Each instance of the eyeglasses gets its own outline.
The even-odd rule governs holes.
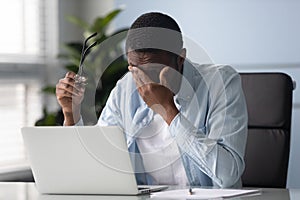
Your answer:
[[[87,78],[83,76],[82,77],[83,71],[83,63],[90,49],[97,45],[98,42],[96,41],[91,44],[92,45],[87,46],[87,44],[89,40],[97,35],[97,32],[95,32],[84,40],[82,49],[81,53],[81,57],[80,60],[78,73],[76,74],[74,78],[75,80],[75,84],[86,85]]]

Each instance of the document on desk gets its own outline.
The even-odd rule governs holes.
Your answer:
[[[248,190],[228,189],[211,189],[193,188],[193,190],[192,194],[190,194],[188,189],[172,190],[165,191],[161,192],[158,192],[151,194],[151,198],[158,199],[162,198],[171,199],[213,199],[235,197],[246,195],[256,195],[260,194],[260,190]]]

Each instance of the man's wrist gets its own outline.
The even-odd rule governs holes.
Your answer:
[[[168,125],[170,125],[173,120],[177,115],[179,112],[179,111],[175,105],[173,106],[167,107],[166,109],[166,113],[165,120]]]
[[[64,111],[63,109],[64,119],[64,125],[67,126],[72,126],[76,124],[80,119],[80,110],[77,110],[73,112],[71,111]]]
[[[67,126],[71,126],[75,125],[75,120],[72,112],[63,112],[64,114],[64,125]]]

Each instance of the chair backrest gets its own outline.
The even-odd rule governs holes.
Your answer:
[[[289,158],[292,103],[293,83],[291,78],[287,75],[283,73],[240,73],[242,82],[243,89],[247,105],[248,113],[248,134],[245,157],[246,166],[243,176],[242,175],[243,186],[266,187],[278,187],[282,188],[286,187],[287,174]]]

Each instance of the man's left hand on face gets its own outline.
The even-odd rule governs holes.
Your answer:
[[[175,105],[173,97],[174,93],[168,88],[169,86],[167,80],[164,78],[167,78],[166,72],[169,71],[163,69],[160,74],[160,80],[161,84],[155,83],[140,69],[136,67],[129,66],[128,68],[130,72],[132,72],[133,77],[136,83],[139,93],[147,105],[155,112],[161,115],[168,125],[169,125],[174,118],[179,112]]]

